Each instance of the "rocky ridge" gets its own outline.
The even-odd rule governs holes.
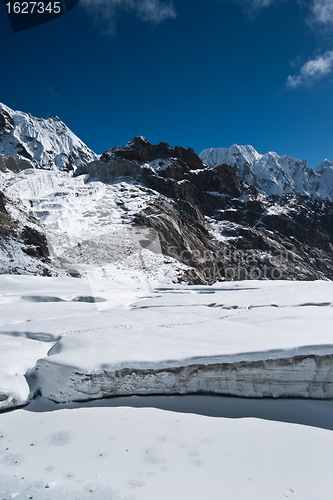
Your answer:
[[[0,191],[0,274],[6,273],[13,274],[35,274],[49,276],[57,274],[53,268],[50,258],[45,231],[43,227],[38,220],[27,215],[25,211],[6,198],[4,194]]]
[[[211,167],[203,164],[191,149],[174,148],[162,143],[156,146],[150,145],[143,137],[136,137],[123,148],[113,148],[102,155],[100,160],[79,167],[74,175],[87,174],[104,182],[114,182],[118,179],[131,178],[146,185],[161,196],[134,217],[132,223],[152,227],[159,233],[164,253],[193,268],[192,282],[209,283],[226,279],[295,279],[308,280],[333,278],[333,203],[328,200],[322,201],[288,192],[282,196],[261,194],[253,185],[247,183],[237,175],[235,169],[228,164]]]

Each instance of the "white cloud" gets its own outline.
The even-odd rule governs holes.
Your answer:
[[[333,23],[333,0],[313,0],[312,3],[312,11],[315,21],[325,24]]]
[[[162,2],[159,0],[142,0],[138,2],[137,10],[140,18],[144,21],[151,22],[155,24],[158,24],[169,18],[176,19],[176,11],[171,3]]]
[[[298,75],[289,75],[287,79],[287,87],[293,89],[301,85],[309,85],[315,81],[319,80],[327,75],[333,71],[333,50],[325,52],[323,55],[318,56],[314,59],[309,60],[308,62],[303,65]]]
[[[267,8],[273,4],[278,2],[282,0],[232,0],[232,1],[237,3],[242,6],[244,10],[247,15],[251,18],[253,18],[257,16],[258,12],[262,9]]]
[[[97,22],[101,22],[106,28],[107,33],[114,34],[116,29],[116,17],[122,12],[133,13],[142,21],[149,22],[156,25],[159,24],[167,19],[175,19],[177,14],[172,2],[160,0],[81,0],[80,4],[92,14]]]
[[[310,16],[308,20],[309,24],[320,23],[326,25],[333,23],[333,0],[293,0],[306,6],[310,11]],[[254,12],[259,10],[270,6],[275,3],[281,2],[283,0],[233,0],[244,5],[246,12]]]
[[[251,0],[251,2],[250,2],[253,9],[258,9],[267,7],[274,3],[277,0]]]

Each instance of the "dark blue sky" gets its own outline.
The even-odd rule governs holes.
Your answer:
[[[67,14],[51,22],[20,33],[12,34],[4,5],[0,5],[0,32],[1,54],[0,101],[11,107],[45,118],[58,115],[97,154],[113,146],[122,145],[137,135],[144,135],[152,143],[162,142],[194,148],[197,153],[208,147],[228,147],[234,143],[253,145],[261,154],[270,151],[306,159],[313,168],[325,158],[333,159],[333,17],[332,0],[173,0],[173,8],[159,0],[122,0],[127,9],[111,10],[115,0],[81,0],[80,4]],[[141,5],[151,6],[152,15],[148,16]]]

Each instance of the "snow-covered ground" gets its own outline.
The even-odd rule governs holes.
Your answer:
[[[332,472],[333,431],[300,425],[250,418],[235,419],[217,418],[159,410],[154,408],[103,407],[97,408],[63,409],[57,411],[39,412],[20,410],[0,415],[0,498],[32,499],[37,500],[67,498],[72,500],[91,499],[99,500],[153,498],[258,498],[282,499],[288,497],[310,499],[331,498],[333,493]]]
[[[171,498],[230,498],[235,497],[272,498],[299,497],[310,499],[330,498],[333,494],[332,426],[320,424],[320,416],[329,421],[333,403],[329,401],[295,401],[295,408],[304,418],[284,418],[249,412],[239,418],[215,417],[165,409],[129,407],[132,398],[117,399],[113,407],[95,398],[115,394],[147,394],[207,391],[247,396],[280,395],[332,398],[333,312],[333,282],[283,282],[261,281],[220,283],[210,287],[174,285],[161,285],[155,288],[146,283],[2,275],[0,280],[0,388],[2,409],[25,404],[38,391],[46,398],[61,401],[96,399],[93,405],[69,403],[57,405],[38,398],[25,408],[0,414],[0,498],[57,499],[64,497],[71,499]],[[215,399],[223,407],[225,399]]]
[[[149,290],[150,283],[127,283],[77,279],[65,277],[53,278],[21,276],[0,276],[0,305],[1,378],[0,383],[1,407],[21,405],[39,391],[46,398],[59,402],[91,399],[117,395],[164,393],[187,393],[208,392],[256,397],[269,396],[291,396],[333,399],[333,289],[332,282],[309,282],[257,281],[220,283],[210,287],[175,285],[162,285]]]

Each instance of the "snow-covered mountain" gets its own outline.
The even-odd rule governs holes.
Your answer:
[[[281,196],[287,193],[309,196],[315,199],[326,199],[333,200],[333,161],[324,160],[315,170],[307,166],[306,160],[295,159],[286,155],[280,156],[273,152],[269,152],[263,155],[258,153],[251,145],[241,146],[235,144],[228,148],[214,148],[203,150],[199,155],[203,162],[208,165],[214,167],[222,164],[226,164],[232,166],[243,181],[254,186],[259,192],[269,195],[277,195]]]
[[[46,119],[38,118],[34,118],[31,114],[13,110],[0,102],[0,154],[17,159],[26,161],[26,167],[30,165],[37,168],[51,169],[55,167],[61,170],[72,170],[83,163],[87,163],[96,159],[98,156],[85,145],[58,117]]]
[[[86,147],[59,119],[41,120],[1,105],[0,121],[0,194],[3,200],[0,221],[0,259],[3,264],[1,272],[49,274],[66,274],[96,278],[114,279],[121,274],[121,279],[182,282],[204,284],[236,279],[291,279],[296,280],[333,279],[333,243],[332,162],[324,161],[317,172],[308,168],[306,162],[270,153],[260,156],[251,146],[209,151],[201,155],[206,164],[190,148],[172,147],[166,143],[150,144],[144,137],[138,136],[124,146],[110,148],[99,157]],[[33,224],[34,236],[25,228]],[[23,252],[18,260],[17,247]]]

